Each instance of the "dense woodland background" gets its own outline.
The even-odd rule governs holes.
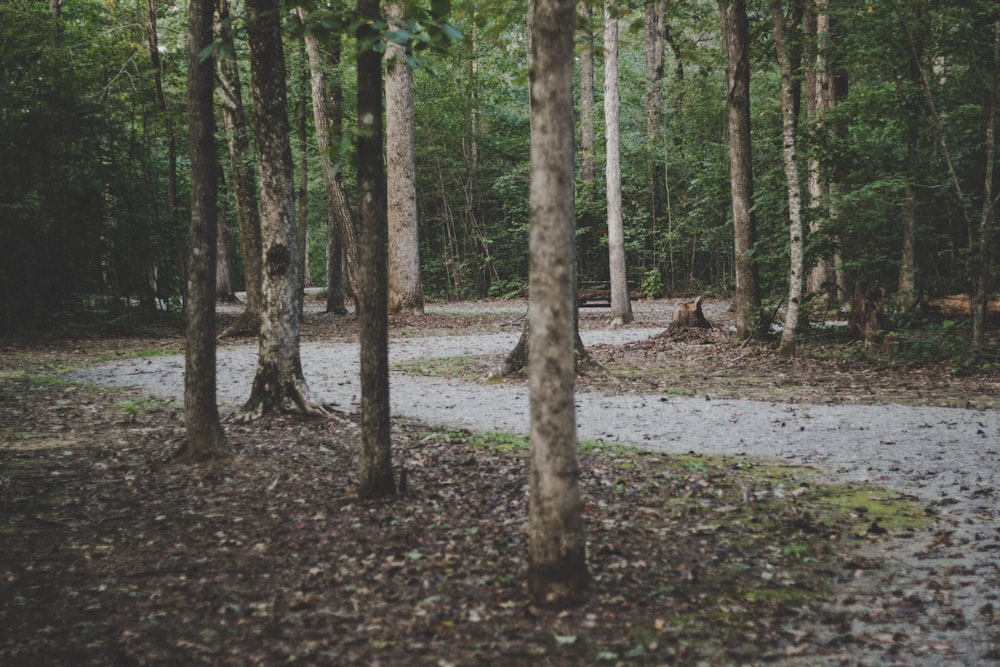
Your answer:
[[[180,308],[190,206],[186,120],[187,6],[173,1],[128,2],[4,0],[0,68],[0,332],[90,309],[101,318],[142,317]],[[996,245],[992,238],[991,127],[996,125],[996,4],[989,0],[894,0],[809,2],[797,0],[784,7],[796,82],[800,171],[806,196],[806,223],[823,222],[807,236],[806,264],[836,259],[838,286],[834,301],[844,302],[857,279],[906,292],[900,310],[935,295],[974,291],[975,282]],[[720,37],[719,5],[701,0],[661,0],[619,6],[623,207],[629,282],[649,296],[688,292],[729,295],[735,285],[726,114],[726,60]],[[417,187],[423,291],[429,298],[474,298],[524,293],[527,279],[527,195],[529,132],[525,4],[521,2],[454,2],[449,20],[465,38],[414,52]],[[304,31],[293,6],[284,14],[289,108],[300,200],[308,232],[308,284],[326,285],[326,234],[329,210],[311,112],[309,69],[302,34],[318,36],[331,86],[340,89],[341,136],[333,136],[334,159],[349,187],[353,178],[354,37],[341,17],[352,8],[308,5],[314,20]],[[789,254],[779,81],[769,3],[749,1],[754,195],[758,238],[752,254],[760,273],[765,309],[777,307],[786,294]],[[608,279],[604,178],[577,181],[577,236],[580,281]],[[603,167],[601,7],[581,8],[576,49],[594,49],[597,101],[593,117],[598,175]],[[223,292],[243,289],[230,161],[221,159],[221,216],[228,229],[222,248],[231,261],[232,282]],[[810,109],[808,81],[817,54],[829,67],[833,100],[821,114]],[[242,4],[230,8],[235,51],[219,50],[249,77]],[[822,166],[826,187],[809,201],[806,164],[813,159]],[[816,33],[817,6],[829,12],[830,33]],[[217,136],[221,156],[228,156],[223,122]]]

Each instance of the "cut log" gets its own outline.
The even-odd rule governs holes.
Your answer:
[[[703,298],[699,297],[694,301],[682,302],[673,313],[673,319],[668,329],[673,330],[691,328],[712,328],[712,325],[705,317],[702,310],[702,304]]]
[[[855,284],[853,296],[851,313],[848,322],[848,329],[853,338],[865,341],[866,345],[884,349],[888,342],[888,334],[891,328],[891,322],[884,309],[885,290],[878,281],[870,285],[864,281],[859,280]]]

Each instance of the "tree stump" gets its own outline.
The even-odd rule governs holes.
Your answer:
[[[705,317],[702,310],[702,305],[703,297],[700,297],[694,301],[682,302],[673,313],[673,319],[669,327],[670,331],[681,329],[696,328],[712,328],[712,325]]]
[[[874,346],[884,350],[888,342],[888,334],[891,328],[891,322],[884,309],[885,290],[878,281],[870,285],[860,280],[855,283],[852,301],[852,308],[848,323],[848,329],[852,337],[857,340],[863,340],[869,347]]]

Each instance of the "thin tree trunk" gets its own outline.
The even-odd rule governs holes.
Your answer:
[[[763,319],[760,315],[761,299],[757,266],[751,254],[756,240],[756,222],[753,206],[754,190],[752,165],[749,30],[745,0],[721,1],[719,3],[723,45],[727,58],[727,114],[730,154],[731,192],[734,234],[736,288],[733,305],[735,313],[737,336],[743,339],[756,337],[762,334]]]
[[[170,229],[174,231],[177,250],[178,272],[182,301],[186,303],[187,273],[184,247],[178,210],[177,179],[177,158],[176,139],[167,99],[164,92],[162,77],[162,67],[159,50],[155,0],[147,0],[148,19],[147,32],[148,44],[154,76],[154,83],[156,103],[162,117],[167,141],[168,161],[167,203]]]
[[[251,58],[252,85],[257,133],[262,221],[263,260],[262,305],[258,361],[251,394],[243,409],[245,419],[285,409],[289,402],[303,411],[324,412],[324,406],[313,399],[302,373],[299,345],[299,325],[301,304],[298,268],[294,182],[285,86],[286,81],[278,0],[247,0],[247,28]]]
[[[191,243],[190,284],[188,288],[184,408],[186,440],[180,455],[185,460],[198,461],[228,456],[226,440],[219,416],[216,392],[215,305],[215,277],[218,168],[215,142],[213,109],[214,65],[212,57],[201,60],[200,52],[213,41],[214,6],[212,0],[190,0],[189,27],[188,92],[187,100],[189,145],[191,171]]]
[[[628,288],[626,266],[622,198],[619,123],[620,116],[618,50],[618,19],[613,14],[614,9],[606,2],[604,10],[605,27],[604,32],[605,65],[604,98],[606,145],[606,171],[609,261],[611,302],[611,321],[613,325],[627,324],[634,320]]]
[[[300,285],[304,297],[304,288],[310,286],[308,270],[308,246],[307,242],[308,230],[308,142],[307,127],[308,97],[303,83],[308,75],[308,67],[306,60],[304,36],[299,40],[299,73],[300,85],[296,113],[296,131],[298,146],[297,221],[297,239]]]
[[[572,97],[574,0],[536,0],[531,42],[531,180],[529,200],[530,248],[530,296],[529,300],[530,344],[533,360],[529,370],[531,463],[530,483],[528,592],[537,605],[558,606],[582,604],[590,577],[587,569],[580,493],[574,406],[575,372],[573,352],[575,297],[573,157],[574,130]]]
[[[817,131],[822,131],[823,118],[833,106],[830,71],[824,50],[830,33],[830,16],[827,8],[828,0],[815,0],[816,11],[815,19],[812,23],[815,27],[814,34],[810,35],[809,72],[807,79],[807,114],[811,126]],[[818,213],[825,203],[828,211],[832,210],[828,202],[831,191],[831,186],[817,156],[810,154],[807,166],[807,179],[810,209],[814,212],[809,224],[809,236],[818,236],[822,231],[825,222]],[[836,280],[830,256],[821,255],[816,258],[807,277],[806,292],[822,294],[827,305],[833,305],[837,292]]]
[[[387,262],[386,249],[388,232],[386,170],[383,154],[382,92],[383,86],[381,54],[368,46],[357,53],[357,112],[358,118],[357,149],[358,160],[357,193],[362,243],[359,249],[361,273],[358,320],[361,343],[361,479],[359,494],[363,497],[379,497],[397,493],[391,463],[390,410],[388,368]],[[362,23],[357,32],[358,43],[363,43],[377,37],[371,24],[381,20],[378,0],[357,0],[357,13]]]
[[[359,290],[359,254],[358,237],[353,217],[342,184],[335,173],[330,134],[330,116],[327,108],[325,75],[323,71],[323,60],[319,45],[315,37],[308,31],[305,36],[306,51],[310,62],[312,98],[315,130],[320,154],[323,174],[327,188],[332,211],[337,220],[350,289],[357,301]],[[301,6],[298,11],[302,21],[306,22],[309,16]]]
[[[232,173],[231,182],[236,204],[237,223],[240,231],[240,249],[243,262],[246,297],[246,313],[244,317],[250,321],[252,331],[258,330],[262,299],[262,252],[261,225],[257,191],[257,174],[250,146],[250,129],[245,114],[239,70],[231,35],[226,31],[220,31],[217,37],[228,42],[231,57],[218,59],[219,88]],[[222,23],[229,17],[228,0],[219,0],[219,18]]]
[[[993,194],[994,167],[996,152],[996,129],[998,94],[998,69],[1000,69],[1000,10],[994,10],[998,13],[994,23],[993,46],[993,59],[986,102],[986,129],[984,142],[985,156],[985,168],[982,205],[979,229],[979,243],[977,263],[977,275],[973,316],[973,344],[976,350],[982,350],[985,345],[986,332],[988,325],[988,306],[990,283],[990,273],[994,199]]]
[[[788,293],[784,326],[778,352],[781,357],[788,358],[795,354],[797,331],[803,287],[804,247],[800,188],[797,162],[796,139],[791,63],[785,37],[784,18],[781,0],[774,0],[772,7],[773,30],[781,81],[781,101],[783,121],[783,158],[787,187],[790,246],[790,265],[788,275]]]
[[[413,72],[406,60],[408,50],[400,44],[389,42],[386,47],[387,66],[385,88],[388,197],[389,252],[388,265],[388,307],[390,313],[424,314],[424,306],[421,286],[415,164],[415,134]],[[397,26],[403,21],[403,6],[398,0],[386,3],[386,13],[391,26]]]

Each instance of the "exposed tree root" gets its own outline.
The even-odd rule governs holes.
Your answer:
[[[259,313],[249,310],[245,310],[234,322],[218,335],[218,341],[229,337],[244,336],[255,336],[259,334],[260,327],[261,323]]]
[[[233,417],[236,422],[247,423],[269,414],[291,412],[320,417],[329,417],[334,415],[337,404],[319,399],[310,389],[301,375],[284,382],[275,383],[255,381],[250,397],[246,403]]]

